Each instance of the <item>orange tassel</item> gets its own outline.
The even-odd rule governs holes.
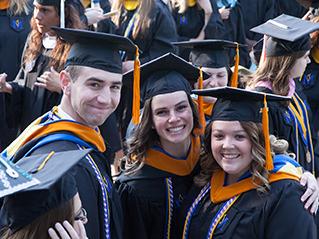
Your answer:
[[[269,134],[269,127],[268,110],[266,96],[265,94],[264,99],[264,106],[262,110],[262,121],[263,131],[265,143],[266,157],[265,166],[266,170],[270,171],[274,169],[271,152]]]
[[[140,68],[139,53],[137,45],[136,47],[136,54],[134,64],[134,71],[133,90],[133,99],[132,114],[132,118],[133,124],[137,125],[140,121]]]
[[[231,87],[237,88],[238,86],[238,76],[239,60],[239,45],[240,44],[236,43],[237,44],[236,51],[235,62],[234,71],[231,78]]]
[[[200,131],[199,131],[201,135],[203,135],[205,131],[206,122],[205,118],[204,107],[204,103],[203,96],[198,96],[198,101],[199,119],[201,127]],[[200,75],[198,79],[198,89],[203,89],[203,74],[201,66],[200,69]]]

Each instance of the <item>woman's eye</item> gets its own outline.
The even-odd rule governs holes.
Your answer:
[[[213,137],[218,140],[218,139],[222,139],[223,135],[221,134],[213,134]]]
[[[166,111],[162,110],[158,111],[155,113],[155,115],[160,116],[167,114],[166,113]]]
[[[234,137],[238,140],[242,140],[246,138],[246,136],[244,135],[237,135]]]
[[[182,111],[188,107],[186,105],[182,105],[177,107],[177,111]]]

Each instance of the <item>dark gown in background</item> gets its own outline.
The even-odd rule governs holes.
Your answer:
[[[204,10],[199,7],[197,3],[192,7],[188,7],[184,13],[178,13],[178,8],[172,8],[172,14],[176,24],[178,36],[178,41],[187,41],[198,36],[202,29],[204,25],[205,18],[205,14]],[[222,38],[224,33],[224,29],[223,22],[220,15],[216,4],[214,0],[210,0],[213,12],[204,30],[205,34],[205,39],[218,39]],[[190,49],[180,48],[179,51],[179,55],[186,60],[189,61],[189,57]]]
[[[303,204],[299,201],[304,191],[301,185],[296,181],[287,179],[271,183],[271,192],[261,195],[255,190],[251,190],[241,194],[238,199],[229,210],[217,227],[213,235],[213,239],[233,239],[254,238],[259,239],[270,238],[275,239],[292,238],[296,239],[303,238],[316,239],[316,232],[314,220],[310,213],[304,209]],[[213,204],[210,198],[210,193],[207,193],[200,202],[192,217],[189,228],[188,239],[192,239],[207,238],[209,228],[213,218],[220,209],[223,202],[217,204]],[[189,195],[185,198],[182,209],[182,216],[180,222],[184,223],[187,212],[200,191],[200,188],[193,186]],[[183,223],[181,224],[180,228],[182,236]],[[281,231],[280,227],[286,227]]]
[[[256,33],[250,31],[250,29],[256,26],[260,25],[270,19],[272,19],[276,17],[276,9],[275,4],[276,0],[239,0],[242,9],[245,28],[246,38],[253,41],[257,41],[263,37],[263,35]]]
[[[290,15],[301,18],[306,14],[307,10],[307,9],[300,5],[297,0],[276,0],[276,8],[277,16],[284,14]]]
[[[245,45],[246,43],[246,27],[244,23],[244,15],[241,6],[239,2],[234,3],[236,4],[230,9],[229,19],[223,20],[224,27],[225,25],[225,30],[224,35],[222,39],[231,41],[239,43]],[[239,52],[240,56],[240,60],[239,64],[244,67],[249,68],[251,64],[251,61],[249,55],[248,48],[246,47],[241,47]],[[235,49],[230,49],[229,53],[230,65],[234,65],[235,64],[231,61],[234,59],[236,53]],[[229,8],[230,6],[223,5],[224,7]],[[220,9],[222,6],[217,4]]]
[[[314,127],[315,132],[318,134],[319,128],[319,75],[319,64],[315,62],[315,60],[310,56],[311,63],[308,64],[302,78],[301,77],[302,90],[305,95],[306,95],[312,114],[313,118],[311,123]]]
[[[1,58],[0,63],[0,73],[7,73],[7,81],[9,82],[13,81],[19,70],[21,62],[21,58],[25,43],[27,37],[30,31],[30,20],[32,16],[32,12],[30,8],[30,15],[23,14],[14,16],[9,15],[8,10],[0,10],[0,54]],[[6,119],[5,104],[5,97],[4,93],[0,93],[0,129],[1,133],[0,142],[0,150],[5,148],[9,143],[15,139],[17,132],[16,128],[9,129],[7,124]],[[10,118],[9,122],[14,119]]]
[[[289,148],[288,151],[296,154],[297,150],[299,151],[299,162],[302,167],[306,170],[312,173],[317,177],[319,176],[319,163],[318,138],[313,129],[313,126],[310,124],[310,130],[312,138],[312,142],[314,153],[314,169],[313,166],[313,161],[309,162],[307,160],[307,156],[308,148],[301,138],[299,130],[295,126],[294,119],[290,115],[288,111],[288,107],[278,102],[268,102],[269,112],[269,129],[270,133],[281,139],[287,140],[289,144]],[[297,84],[296,85],[296,92],[306,105],[308,105],[304,97]],[[256,87],[256,90],[261,92],[272,93],[270,89],[263,87]],[[309,122],[312,123],[312,117],[311,112],[308,108],[307,110]],[[298,137],[295,135],[298,134]]]

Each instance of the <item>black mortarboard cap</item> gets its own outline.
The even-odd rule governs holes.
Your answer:
[[[37,218],[52,209],[57,207],[63,203],[72,199],[77,192],[76,182],[71,168],[87,155],[92,150],[89,149],[85,150],[77,150],[53,153],[53,151],[49,154],[41,154],[23,158],[15,164],[41,182],[37,185],[26,188],[11,195],[5,197],[0,214],[1,226],[7,226],[14,232],[29,224]]]
[[[66,67],[72,65],[87,66],[111,72],[116,73],[122,73],[122,66],[121,55],[120,51],[127,51],[135,53],[136,51],[136,47],[133,42],[129,39],[118,35],[96,32],[84,30],[66,29],[61,28],[53,27],[57,34],[59,36],[64,40],[72,44],[65,66]]]
[[[190,95],[192,89],[192,85],[197,81],[200,74],[199,68],[195,67],[187,62],[183,59],[177,56],[172,53],[168,53],[164,55],[144,64],[140,68],[140,85],[138,90],[133,85],[133,71],[130,71],[123,75],[123,84],[132,92],[133,90],[133,98],[140,94],[138,97],[138,102],[140,98],[142,103],[142,104],[148,99],[160,94],[164,94],[179,91],[184,91]],[[208,75],[204,73],[204,78],[208,78]],[[137,106],[136,111],[141,110]],[[133,113],[134,116],[134,109]]]
[[[190,61],[196,66],[201,67],[217,68],[230,66],[229,53],[229,48],[236,48],[237,44],[233,42],[224,40],[211,39],[209,40],[203,40],[189,41],[175,42],[171,43],[180,47],[188,48],[192,48],[190,55]]]
[[[273,19],[269,20],[266,22],[258,26],[251,29],[251,31],[270,36],[266,43],[266,57],[271,56],[281,56],[290,55],[294,53],[301,52],[307,52],[311,47],[309,33],[319,29],[319,23],[315,23],[291,16],[283,14]]]
[[[213,120],[227,120],[231,121],[235,120],[242,121],[250,121],[260,123],[262,122],[262,119],[260,110],[263,106],[264,96],[266,96],[266,101],[280,101],[289,100],[291,98],[272,94],[267,94],[260,92],[253,91],[249,91],[244,89],[229,87],[217,87],[215,88],[199,90],[193,90],[193,93],[204,96],[210,96],[214,97],[218,99],[214,105],[214,106],[211,118]]]
[[[251,121],[257,123],[262,123],[263,127],[263,133],[265,138],[266,158],[266,170],[273,170],[273,165],[271,157],[269,138],[268,112],[267,101],[286,101],[291,99],[288,97],[278,95],[262,93],[262,92],[249,91],[244,89],[229,87],[217,87],[215,88],[199,90],[193,90],[193,93],[203,96],[211,96],[217,98],[217,100],[214,105],[212,114],[211,119],[213,121],[217,120],[228,121]]]

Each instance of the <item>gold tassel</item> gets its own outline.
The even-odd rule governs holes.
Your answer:
[[[238,86],[238,76],[239,60],[239,45],[240,44],[236,43],[237,45],[236,50],[235,63],[234,67],[234,71],[231,78],[231,87],[237,88]]]
[[[269,134],[269,127],[268,110],[266,96],[265,94],[264,99],[264,106],[262,110],[262,124],[264,137],[265,143],[266,157],[265,166],[266,170],[270,171],[274,169],[271,152]]]
[[[198,96],[198,103],[199,119],[201,127],[200,131],[199,131],[201,135],[203,135],[205,131],[206,123],[204,109],[204,101],[203,96]],[[200,75],[198,79],[198,89],[203,89],[203,74],[201,66],[200,69]]]
[[[133,97],[132,116],[132,120],[135,125],[139,124],[140,120],[140,70],[139,51],[137,45],[136,47],[136,54],[134,64],[134,70],[133,89]]]

